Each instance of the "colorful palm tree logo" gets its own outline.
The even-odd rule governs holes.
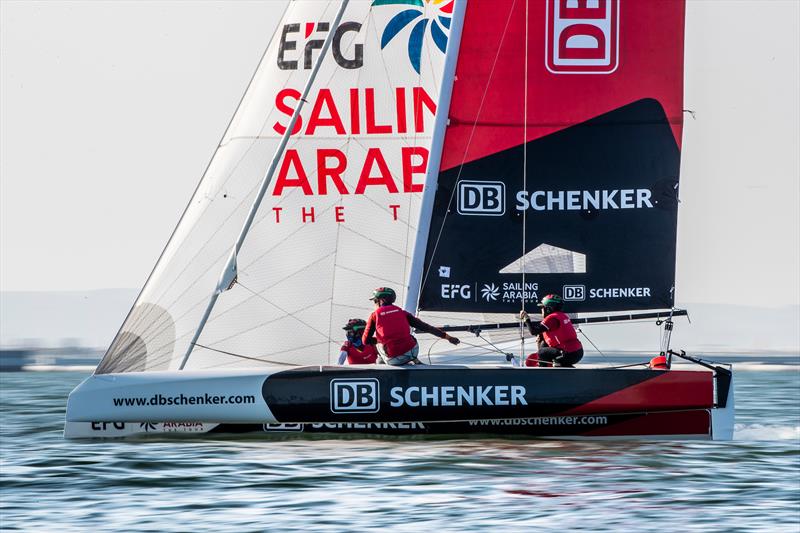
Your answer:
[[[430,34],[433,41],[443,54],[446,50],[449,31],[452,19],[452,13],[454,0],[374,0],[371,6],[394,5],[410,6],[410,8],[400,12],[391,19],[385,28],[381,38],[381,49],[385,48],[388,43],[404,28],[413,21],[417,20],[410,33],[408,44],[408,55],[414,69],[419,75],[422,46],[426,29],[430,26]]]

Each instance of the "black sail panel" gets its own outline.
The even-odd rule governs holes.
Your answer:
[[[668,308],[674,304],[675,254],[680,154],[671,125],[660,103],[653,99],[641,99],[599,116],[527,143],[527,187],[523,187],[523,145],[516,146],[440,172],[425,263],[428,270],[421,290],[420,309],[432,311],[511,312],[519,309],[524,296],[528,308],[546,294],[559,293],[566,299],[568,312],[584,312]],[[523,255],[523,218],[526,230]]]

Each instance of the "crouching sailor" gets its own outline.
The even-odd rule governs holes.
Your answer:
[[[447,340],[452,344],[459,344],[459,339],[450,336],[445,332],[424,322],[397,306],[393,305],[397,295],[393,289],[385,287],[381,287],[374,290],[371,299],[375,304],[376,310],[369,316],[363,336],[363,344],[372,344],[376,342],[373,335],[377,338],[377,342],[382,344],[385,356],[381,353],[381,357],[386,364],[396,366],[410,364],[420,364],[417,358],[419,349],[416,339],[411,335],[411,327],[434,335]]]
[[[582,359],[583,355],[582,343],[578,340],[576,331],[568,315],[562,311],[563,307],[563,300],[559,295],[549,294],[543,298],[538,305],[542,308],[543,321],[539,322],[532,322],[525,311],[520,311],[520,319],[524,320],[532,335],[540,335],[544,342],[540,344],[538,352],[530,355],[525,362],[526,366],[546,366],[571,367]]]
[[[345,330],[347,339],[341,348],[338,361],[338,365],[342,365],[346,362],[350,365],[369,364],[373,364],[377,361],[378,353],[376,347],[373,345],[363,343],[362,336],[366,326],[366,322],[362,319],[350,319],[343,328]]]

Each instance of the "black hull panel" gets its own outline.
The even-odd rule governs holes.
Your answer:
[[[213,433],[232,434],[257,433],[274,436],[334,435],[375,436],[456,436],[469,435],[535,437],[640,437],[680,436],[706,438],[711,437],[711,413],[707,410],[673,412],[599,415],[563,416],[477,420],[444,423],[428,422],[325,423],[305,424],[222,424],[209,431]]]
[[[714,406],[712,372],[617,369],[528,369],[448,367],[401,370],[377,369],[350,369],[346,367],[314,367],[275,373],[266,380],[262,388],[264,400],[279,423],[337,423],[444,422],[556,416],[575,416],[708,409]]]

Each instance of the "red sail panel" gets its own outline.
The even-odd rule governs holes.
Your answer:
[[[623,0],[530,0],[528,7],[528,120],[527,137],[523,139],[525,11],[525,0],[506,0],[501,2],[484,1],[467,3],[465,18],[441,166],[443,171],[547,135],[645,98],[655,99],[663,108],[679,147],[681,142],[683,83],[684,0],[627,1]]]

